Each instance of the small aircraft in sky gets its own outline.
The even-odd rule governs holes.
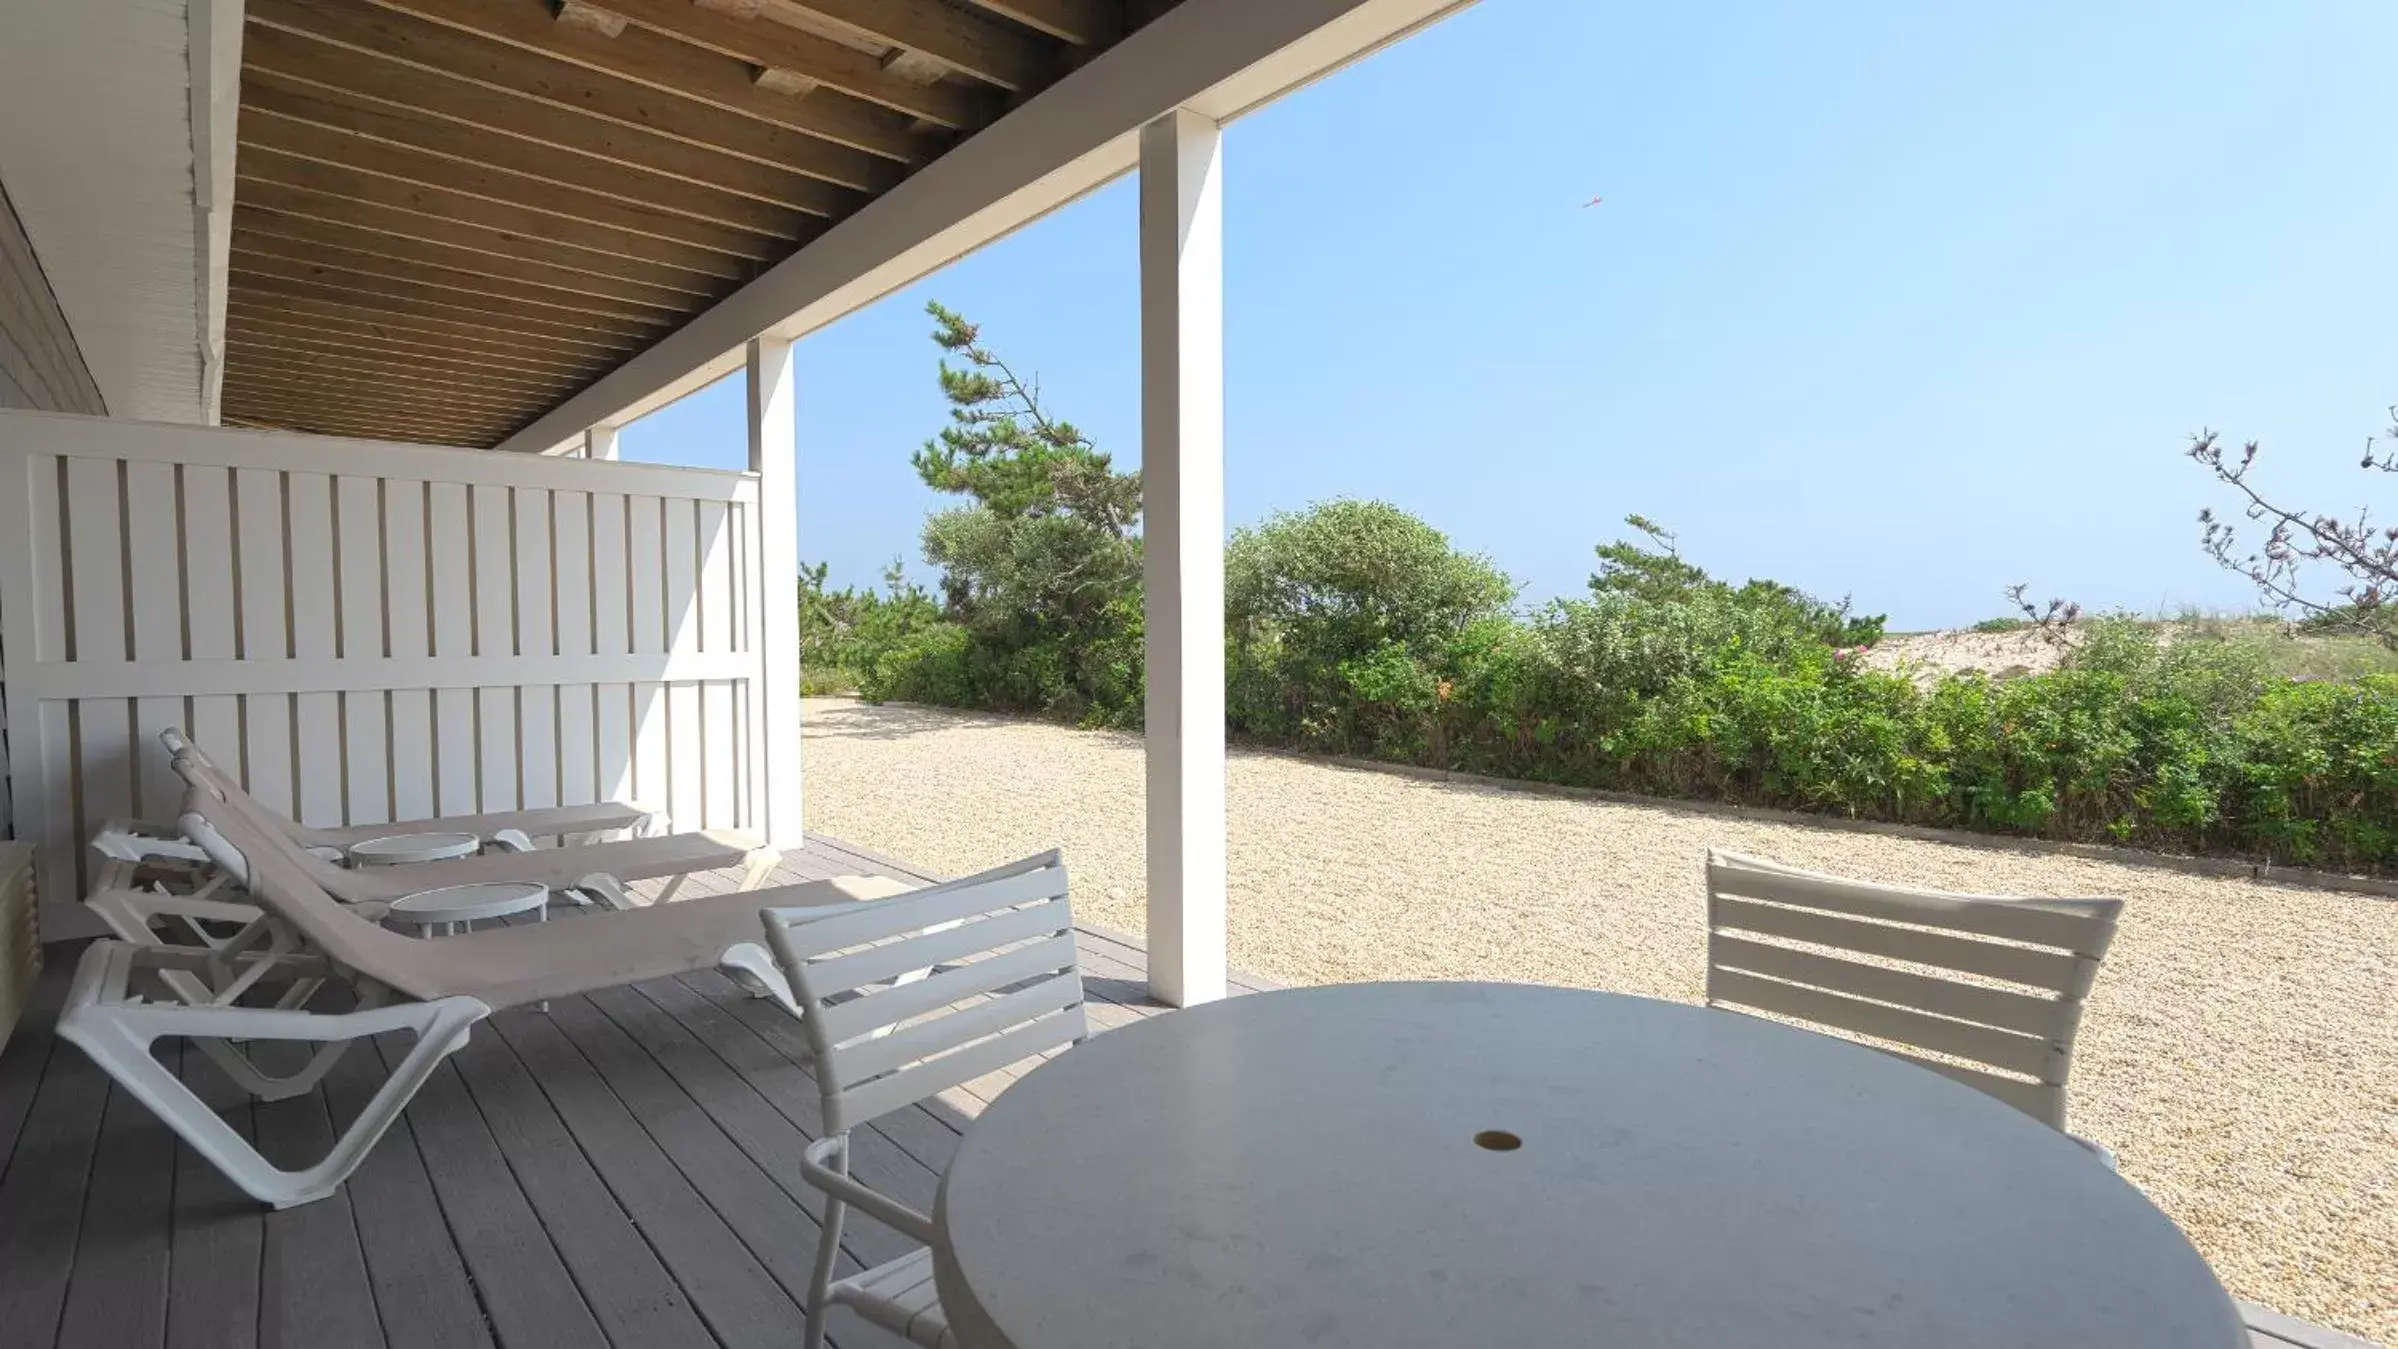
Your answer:
[[[1596,206],[1600,204],[1604,201],[1604,197],[1595,197],[1582,204],[1584,209]]]

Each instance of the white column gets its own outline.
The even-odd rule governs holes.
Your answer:
[[[763,336],[747,343],[748,468],[759,475],[759,525],[762,608],[761,695],[755,701],[761,731],[754,743],[761,748],[755,776],[759,791],[759,825],[769,844],[792,851],[803,846],[799,617],[796,580],[798,572],[793,369],[790,339]]]
[[[619,459],[618,442],[619,427],[612,425],[601,424],[587,429],[583,437],[582,456],[591,460],[615,460]],[[753,465],[755,461],[755,441],[752,437]]]
[[[1139,166],[1146,657],[1147,928],[1150,990],[1163,1003],[1185,1006],[1220,998],[1226,991],[1226,852],[1222,425],[1223,421],[1220,158],[1218,125],[1180,109],[1142,128]]]

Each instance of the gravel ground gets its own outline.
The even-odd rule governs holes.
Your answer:
[[[2124,1172],[2190,1233],[2234,1293],[2337,1330],[2398,1342],[2398,902],[1993,847],[1969,847],[1743,820],[1662,806],[1609,804],[1429,782],[1267,753],[1235,753],[1229,770],[1231,957],[1236,966],[1289,984],[1405,978],[1472,978],[1565,984],[1696,1001],[1704,979],[1703,851],[1716,845],[1870,879],[2002,893],[2120,895],[2131,901],[2089,1007],[2076,1053],[2071,1128],[2116,1150]],[[1133,934],[1143,929],[1142,767],[1138,737],[929,709],[809,699],[806,743],[809,827],[955,874],[1056,845],[1065,849],[1082,917]]]

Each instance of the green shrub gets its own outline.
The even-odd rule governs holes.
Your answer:
[[[1470,627],[1506,615],[1516,584],[1482,558],[1458,552],[1431,526],[1386,503],[1337,499],[1236,532],[1226,554],[1228,721],[1235,730],[1265,739],[1339,752],[1421,760],[1440,742],[1445,662],[1453,643]]]
[[[2006,633],[2024,630],[2032,626],[2031,621],[2025,618],[2008,616],[1988,618],[1978,621],[1971,626],[1971,631],[1983,634],[1993,634]]]

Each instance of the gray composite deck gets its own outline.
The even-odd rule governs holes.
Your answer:
[[[73,956],[56,950],[33,1007],[0,1058],[0,1346],[135,1346],[443,1349],[613,1345],[620,1349],[793,1345],[817,1233],[817,1197],[798,1181],[798,1155],[820,1125],[809,1056],[789,1019],[708,973],[496,1015],[444,1067],[340,1194],[316,1205],[270,1213],[249,1202],[48,1028]],[[872,1183],[926,1206],[964,1126],[1010,1078],[998,1073],[860,1132],[853,1164]],[[213,1102],[285,1165],[313,1159],[374,1090],[380,1065],[355,1052],[316,1094],[255,1106],[221,1090]],[[1104,1028],[1161,1010],[1144,997],[1144,951],[1129,939],[1086,929],[1080,942],[1094,1022]],[[928,873],[829,839],[813,838],[778,880],[864,872],[930,880]],[[2254,1349],[2348,1349],[2361,1344],[2253,1308]],[[901,1254],[901,1237],[853,1214],[843,1244],[850,1264]],[[900,1342],[839,1312],[832,1333],[844,1349],[889,1349]],[[196,1052],[180,1065],[204,1092],[222,1085]]]

